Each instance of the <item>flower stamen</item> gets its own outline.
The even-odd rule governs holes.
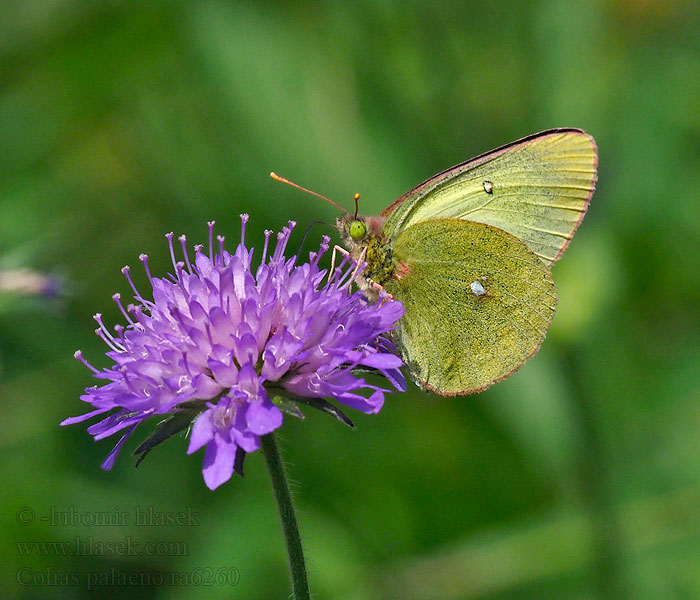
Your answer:
[[[192,267],[190,261],[186,244],[187,239],[184,234],[180,236],[179,235],[178,240],[180,241],[182,252],[184,256],[188,271],[192,276],[193,272]]]
[[[101,372],[100,371],[88,362],[83,356],[82,351],[78,350],[74,352],[74,358],[81,362],[83,364],[95,373],[97,374]]]

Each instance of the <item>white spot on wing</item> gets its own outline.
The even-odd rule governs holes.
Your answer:
[[[487,294],[486,290],[480,281],[476,280],[470,283],[470,288],[472,292],[476,297],[481,297]]]
[[[493,183],[490,181],[486,180],[484,181],[483,182],[483,187],[484,191],[488,194],[492,194],[493,192]]]

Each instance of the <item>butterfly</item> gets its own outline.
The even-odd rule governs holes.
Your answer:
[[[376,299],[381,289],[404,305],[405,312],[392,336],[413,380],[422,388],[443,395],[462,395],[479,392],[512,374],[539,349],[556,310],[557,292],[549,267],[560,258],[585,214],[597,181],[597,148],[593,138],[580,129],[560,128],[533,134],[440,172],[398,198],[379,215],[370,217],[345,212],[335,223],[351,258],[367,264],[355,281],[370,299]]]

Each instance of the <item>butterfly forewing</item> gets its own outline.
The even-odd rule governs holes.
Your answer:
[[[453,218],[425,220],[407,227],[396,236],[393,246],[394,256],[400,266],[401,277],[386,282],[386,289],[404,304],[405,312],[396,335],[396,341],[414,379],[424,387],[445,395],[466,394],[484,389],[513,372],[539,348],[554,313],[556,302],[556,291],[549,269],[538,257],[513,235],[490,225]]]
[[[389,239],[395,239],[409,226],[436,218],[458,218],[495,226],[512,234],[521,240],[547,265],[557,260],[564,250],[585,213],[596,183],[597,151],[593,138],[578,129],[555,129],[536,134],[490,152],[438,174],[404,195],[382,213],[387,219],[384,232]]]

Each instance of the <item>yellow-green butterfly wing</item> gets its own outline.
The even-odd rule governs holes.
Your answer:
[[[402,196],[382,213],[387,220],[383,231],[390,241],[411,225],[434,218],[458,218],[492,225],[512,234],[522,241],[548,265],[560,257],[586,212],[596,182],[597,150],[593,138],[581,130],[560,128],[540,132],[479,156],[436,175]]]
[[[392,250],[400,275],[385,281],[384,288],[404,304],[405,312],[395,333],[395,339],[413,378],[424,387],[444,395],[466,394],[482,390],[513,372],[539,348],[553,316],[556,303],[556,291],[549,269],[538,257],[513,235],[490,225],[465,220],[440,218],[422,221],[403,229],[394,240]]]

